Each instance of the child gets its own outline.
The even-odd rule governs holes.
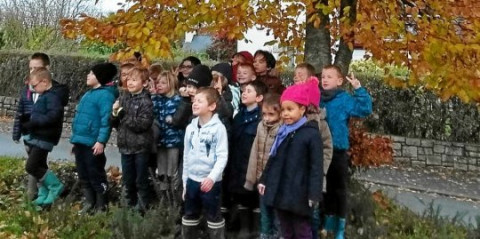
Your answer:
[[[48,154],[59,141],[63,126],[63,121],[64,109],[60,98],[52,89],[52,80],[50,72],[46,68],[40,67],[32,71],[29,82],[30,88],[40,95],[34,104],[32,109],[31,114],[26,114],[21,117],[22,128],[26,129],[29,133],[24,136],[24,140],[30,147],[30,152],[26,164],[26,172],[35,177],[39,183],[38,196],[34,203],[41,206],[46,205],[51,205],[58,197],[62,191],[64,186],[55,175],[52,171],[48,170],[47,161]]]
[[[311,64],[307,63],[300,63],[295,67],[294,76],[294,84],[303,83],[307,81],[307,79],[313,76],[315,76],[315,70],[313,66]]]
[[[354,88],[354,95],[352,96],[340,88],[344,78],[339,67],[330,65],[323,68],[322,73],[322,80],[321,84],[323,89],[321,102],[321,106],[325,108],[327,112],[327,121],[332,134],[333,144],[333,152],[332,161],[327,174],[327,190],[326,199],[327,215],[324,228],[328,232],[335,232],[335,238],[340,239],[344,237],[347,209],[346,205],[349,158],[347,152],[349,148],[349,139],[348,122],[351,117],[365,117],[372,113],[372,100],[366,89],[362,87],[359,81],[352,75],[346,78]]]
[[[183,238],[198,238],[197,227],[200,222],[201,211],[203,211],[207,220],[209,237],[212,239],[221,239],[225,238],[224,231],[225,222],[220,213],[220,199],[222,174],[227,162],[228,154],[228,142],[226,129],[215,112],[219,96],[218,92],[214,88],[200,88],[195,96],[194,102],[192,107],[193,113],[196,116],[188,126],[186,131],[184,143],[183,185],[184,189],[183,197],[185,202],[185,211],[182,221],[182,230]]]
[[[239,64],[245,63],[252,64],[253,64],[253,57],[251,53],[247,51],[242,51],[235,53],[232,57],[231,62],[232,70],[233,74],[232,83],[236,83],[237,81],[237,72]]]
[[[158,140],[155,144],[157,148],[157,158],[156,160],[158,173],[161,183],[171,189],[175,189],[176,177],[178,176],[179,156],[180,149],[182,145],[183,135],[183,130],[173,126],[172,123],[173,116],[182,98],[176,93],[177,85],[177,80],[173,73],[164,70],[158,77],[156,88],[157,95],[152,96],[154,114],[159,126],[159,131]]]
[[[119,88],[120,86],[121,92],[128,90],[127,89],[127,80],[130,72],[135,66],[135,64],[129,61],[125,62],[120,65],[120,80],[118,83]]]
[[[117,73],[117,67],[111,63],[101,63],[92,67],[90,73],[88,74],[86,83],[91,89],[85,93],[78,104],[72,127],[72,133],[70,142],[74,145],[72,151],[75,155],[75,161],[80,183],[85,199],[85,205],[79,212],[79,214],[91,213],[94,209],[98,211],[105,211],[107,203],[106,192],[108,184],[105,170],[106,158],[104,152],[104,148],[110,137],[111,129],[109,119],[112,110],[112,106],[118,96],[118,90],[116,86],[107,84],[112,82],[114,77]]]
[[[242,93],[245,87],[248,83],[256,80],[255,69],[253,65],[251,64],[245,63],[241,63],[238,65],[237,76],[237,81],[241,91]]]
[[[26,129],[22,127],[20,120],[23,115],[30,115],[34,104],[37,101],[39,94],[30,88],[28,82],[29,76],[25,82],[25,87],[21,91],[17,110],[14,119],[14,123],[12,133],[12,138],[15,143],[20,143],[20,137],[28,134]],[[40,52],[36,52],[29,58],[29,68],[30,74],[34,70],[42,67],[49,70],[50,66],[50,59],[48,55]],[[68,105],[69,95],[69,91],[68,86],[61,84],[54,80],[52,80],[52,91],[60,97],[63,106]],[[30,200],[34,200],[37,193],[37,181],[34,176],[28,175],[27,195]],[[31,147],[24,141],[24,145],[28,156]]]
[[[274,56],[270,52],[262,50],[258,50],[254,55],[254,60],[253,64],[255,71],[258,80],[263,81],[268,87],[270,93],[274,93],[281,94],[285,88],[284,87],[280,79],[273,74],[276,63]]]
[[[153,139],[152,124],[154,119],[153,112],[153,104],[148,91],[143,88],[148,79],[148,70],[140,67],[133,67],[129,73],[126,83],[127,92],[120,96],[119,100],[114,103],[112,110],[112,126],[118,129],[117,142],[121,156],[121,160],[123,176],[123,182],[125,186],[128,206],[134,207],[142,212],[150,206],[150,194],[151,192],[148,171],[148,163],[151,146]]]
[[[260,222],[253,220],[259,218],[259,215],[254,215],[253,211],[259,212],[258,207],[258,195],[254,192],[245,190],[244,186],[246,177],[250,153],[256,134],[258,125],[261,120],[261,111],[259,105],[263,101],[263,97],[268,90],[267,86],[261,81],[252,81],[246,85],[242,95],[242,105],[239,112],[235,117],[233,122],[231,142],[235,142],[230,145],[230,156],[227,168],[226,175],[228,178],[228,190],[232,198],[233,202],[238,208],[238,214],[240,221],[240,229],[239,237],[243,238],[249,235],[249,231],[254,232]]]
[[[264,195],[263,199],[266,205],[275,208],[279,219],[283,238],[312,238],[310,219],[311,211],[322,199],[321,188],[323,177],[323,156],[321,138],[317,123],[313,121],[308,121],[305,115],[307,106],[313,98],[320,98],[309,89],[316,86],[311,84],[292,85],[285,90],[281,97],[282,115],[283,123],[280,127],[270,152],[270,157],[264,170],[258,186],[260,195]]]
[[[281,122],[280,116],[281,112],[280,99],[280,95],[276,94],[267,94],[262,103],[262,121],[258,126],[256,136],[251,149],[244,188],[250,191],[254,190],[254,186],[257,184],[268,161],[270,150]],[[277,230],[274,224],[274,212],[272,208],[265,205],[261,195],[260,200],[260,239],[277,238]]]

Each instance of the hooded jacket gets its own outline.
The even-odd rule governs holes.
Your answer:
[[[112,106],[119,94],[116,86],[103,86],[87,91],[82,97],[77,107],[72,127],[72,134],[70,140],[72,144],[79,143],[88,146],[92,146],[97,142],[105,144],[108,142],[111,132],[111,126],[109,121],[110,115],[112,112]]]
[[[227,163],[228,155],[228,139],[225,127],[220,120],[217,114],[214,114],[208,123],[200,127],[198,117],[194,118],[188,126],[186,130],[184,144],[183,174],[182,177],[184,188],[186,187],[187,178],[199,182],[203,181],[207,177],[216,182],[222,181],[222,175]]]

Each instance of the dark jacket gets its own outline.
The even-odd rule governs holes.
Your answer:
[[[121,154],[134,154],[148,152],[152,149],[153,137],[152,125],[154,120],[153,109],[153,104],[150,96],[147,90],[144,90],[140,93],[135,95],[129,94],[122,94],[119,99],[120,105],[123,108],[116,117],[112,115],[111,120],[112,127],[117,128],[118,133],[117,136],[117,145]]]
[[[233,121],[231,140],[229,154],[230,158],[227,164],[228,187],[231,192],[240,193],[247,192],[244,188],[248,166],[251,149],[257,133],[257,127],[261,119],[261,111],[259,107],[249,112],[243,105],[238,113],[235,117]]]
[[[43,141],[57,145],[61,136],[63,126],[63,122],[64,110],[61,100],[56,93],[51,90],[48,90],[41,94],[36,102],[33,106],[29,120],[24,119],[25,123],[21,125],[29,130],[30,138],[33,139]]]
[[[276,155],[271,156],[259,182],[266,186],[265,189],[264,200],[266,205],[300,215],[309,216],[311,212],[309,205],[308,200],[312,200],[317,202],[321,201],[322,197],[323,165],[323,149],[321,137],[318,127],[318,123],[314,121],[309,121],[298,129],[288,135],[278,148]]]
[[[101,86],[101,87],[89,90],[83,95],[77,107],[72,127],[72,134],[70,140],[71,143],[79,143],[88,146],[92,146],[97,142],[105,144],[108,142],[110,136],[111,130],[110,122],[109,121],[112,110],[112,106],[119,94],[116,86]]]
[[[28,130],[23,128],[20,121],[23,115],[30,115],[32,110],[33,104],[33,100],[32,93],[29,89],[28,85],[21,90],[16,113],[14,117],[14,123],[12,133],[12,140],[16,141],[20,140],[22,134],[23,135],[28,134]],[[55,93],[59,98],[62,104],[64,108],[68,103],[69,97],[69,89],[67,85],[61,84],[56,81],[52,81],[52,86],[51,91]]]

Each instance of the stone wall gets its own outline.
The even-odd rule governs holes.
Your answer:
[[[480,144],[473,144],[453,142],[447,142],[435,140],[412,138],[397,136],[388,136],[392,139],[394,154],[394,161],[405,163],[415,166],[436,166],[451,167],[463,170],[473,170],[480,171]],[[10,97],[0,96],[0,116],[4,116],[13,117],[16,111],[17,99]],[[65,124],[64,128],[68,129],[73,119],[75,111],[75,103],[70,103],[65,109]]]
[[[426,139],[411,138],[396,136],[389,136],[392,140],[394,152],[394,161],[405,163],[415,166],[436,166],[451,167],[463,170],[471,170],[480,171],[480,145],[455,142],[448,142]]]

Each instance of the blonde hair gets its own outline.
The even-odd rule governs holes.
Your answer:
[[[169,91],[165,94],[167,97],[171,97],[175,95],[178,83],[177,77],[171,72],[169,71],[162,71],[158,76],[155,83],[157,84],[162,78],[166,78],[168,87],[169,87]]]
[[[29,81],[30,80],[34,78],[38,78],[40,80],[47,80],[45,81],[50,82],[52,81],[52,77],[50,71],[45,67],[40,67],[35,69],[30,73],[29,77]]]

